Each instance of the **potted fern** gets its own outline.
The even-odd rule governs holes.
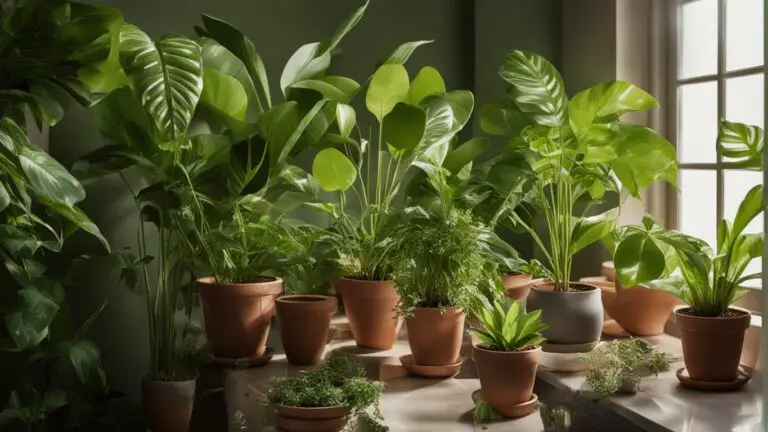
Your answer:
[[[532,392],[536,376],[536,371],[541,353],[541,344],[545,340],[540,334],[547,326],[540,321],[541,311],[525,312],[519,301],[509,300],[503,303],[498,301],[479,310],[476,314],[484,329],[471,328],[467,330],[480,341],[472,347],[481,385],[482,399],[487,402],[499,413],[507,417],[519,417],[531,412],[535,408],[535,400]],[[526,405],[532,405],[533,409],[525,410]]]
[[[621,114],[652,109],[658,105],[652,96],[628,82],[616,81],[603,82],[580,92],[569,100],[560,74],[545,58],[531,52],[511,51],[498,73],[510,86],[509,97],[492,105],[481,113],[481,121],[500,133],[512,137],[505,152],[511,157],[499,163],[499,167],[515,173],[528,188],[520,188],[513,202],[529,204],[539,209],[546,223],[547,237],[542,236],[533,223],[516,212],[509,213],[515,223],[531,236],[546,260],[542,273],[549,281],[532,288],[527,301],[529,310],[542,309],[542,320],[550,326],[543,332],[548,341],[545,349],[576,352],[592,350],[601,337],[603,315],[600,292],[596,286],[571,281],[571,269],[574,255],[612,231],[618,214],[617,204],[621,189],[638,199],[642,189],[657,181],[676,182],[677,164],[673,147],[666,139],[646,127],[619,121]],[[605,211],[595,214],[594,209],[602,207]]]

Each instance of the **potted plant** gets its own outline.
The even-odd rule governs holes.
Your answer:
[[[635,394],[642,379],[651,375],[656,375],[669,369],[671,359],[669,355],[660,351],[654,346],[642,339],[613,340],[601,345],[584,357],[588,368],[586,372],[586,380],[591,392],[600,398],[609,397],[617,393]]]
[[[385,431],[390,430],[382,423],[383,419],[378,407],[379,399],[385,384],[367,379],[364,366],[354,357],[332,353],[325,364],[320,368],[298,372],[297,376],[277,378],[272,381],[267,391],[267,401],[277,412],[277,425],[282,431],[289,432],[317,431],[322,432],[335,432],[343,430],[353,430],[359,419],[367,426],[377,431]]]
[[[527,301],[529,310],[542,309],[542,321],[549,325],[543,336],[547,338],[545,349],[576,352],[592,350],[599,340],[603,319],[600,291],[592,285],[571,282],[571,269],[574,255],[610,232],[617,218],[616,197],[622,187],[629,195],[639,198],[640,190],[657,181],[675,183],[677,168],[674,149],[666,139],[646,127],[618,121],[621,114],[654,108],[658,104],[651,95],[629,83],[621,81],[603,82],[580,92],[568,101],[561,76],[551,64],[537,54],[521,51],[511,51],[498,73],[510,85],[509,98],[493,103],[481,113],[481,123],[512,138],[496,169],[514,172],[520,188],[514,188],[512,204],[523,202],[536,207],[546,222],[548,238],[539,234],[534,225],[516,212],[509,213],[514,222],[531,236],[547,261],[542,273],[550,281],[533,287]],[[609,207],[604,213],[593,214],[595,207]]]
[[[343,270],[339,262],[338,250],[335,246],[331,233],[310,225],[302,224],[290,230],[289,237],[296,243],[298,259],[283,271],[287,295],[278,297],[276,305],[282,345],[289,363],[297,365],[314,365],[320,361],[329,337],[331,319],[338,309],[336,297],[330,295],[330,283],[341,275]]]
[[[764,211],[763,186],[755,186],[747,192],[738,209],[733,221],[722,220],[718,228],[716,254],[703,240],[672,230],[664,229],[656,225],[650,216],[644,217],[642,226],[623,227],[615,234],[616,240],[614,259],[618,281],[624,286],[644,284],[652,288],[666,291],[680,299],[686,305],[674,311],[676,323],[680,332],[687,374],[694,385],[710,382],[735,382],[739,375],[739,365],[745,332],[750,324],[750,311],[731,306],[741,293],[746,282],[763,277],[761,273],[745,274],[748,264],[755,258],[762,256],[763,233],[755,234],[743,232],[748,224]],[[758,169],[762,167],[763,131],[758,127],[724,121],[720,126],[718,151],[732,167]]]
[[[481,386],[483,400],[487,402],[498,412],[507,417],[518,417],[526,413],[520,406],[531,402],[537,367],[541,353],[541,344],[544,340],[539,333],[547,327],[540,322],[540,311],[525,313],[520,303],[513,300],[504,304],[497,301],[493,305],[488,304],[476,314],[486,330],[470,328],[469,332],[479,339],[479,343],[474,345],[473,351]]]
[[[379,66],[369,81],[365,102],[368,110],[376,119],[379,127],[375,136],[364,136],[356,122],[357,115],[350,105],[336,104],[336,123],[339,133],[331,133],[314,160],[312,173],[322,190],[339,193],[337,203],[315,203],[314,207],[329,213],[335,221],[333,229],[340,234],[340,246],[349,273],[334,285],[341,296],[353,335],[359,347],[382,350],[392,348],[402,321],[392,312],[400,300],[392,280],[391,255],[395,244],[392,234],[393,221],[402,208],[397,193],[405,188],[414,168],[431,157],[445,158],[451,141],[469,119],[474,100],[469,91],[446,92],[443,80],[434,68],[424,67],[411,82],[403,64],[420,43],[407,43],[400,47]]]

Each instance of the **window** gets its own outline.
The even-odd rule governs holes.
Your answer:
[[[717,223],[723,218],[733,219],[741,200],[750,188],[762,182],[762,173],[740,170],[724,169],[715,151],[719,119],[724,119],[763,126],[764,120],[763,0],[677,0],[676,8],[677,22],[676,43],[673,43],[672,72],[675,88],[673,93],[675,110],[674,132],[680,164],[679,184],[681,192],[673,201],[672,223],[681,231],[702,238],[715,248]],[[763,222],[760,218],[747,227],[747,232],[762,232]],[[756,259],[746,273],[759,272],[762,265]]]

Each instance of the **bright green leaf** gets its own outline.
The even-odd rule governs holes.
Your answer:
[[[763,163],[764,131],[760,127],[747,125],[742,123],[723,121],[720,124],[717,146],[717,153],[722,156],[729,165],[734,168],[743,168],[762,169]]]
[[[413,150],[419,143],[424,135],[426,123],[426,114],[423,109],[415,106],[400,102],[385,116],[382,122],[383,135],[386,142],[395,148],[401,150]]]
[[[594,122],[599,122],[605,118],[614,118],[628,112],[649,110],[658,106],[658,102],[648,93],[628,82],[622,81],[606,81],[598,84],[575,95],[571,101],[568,108],[569,121],[574,133],[579,134]]]
[[[489,139],[481,138],[473,138],[448,153],[443,163],[443,167],[450,171],[454,175],[458,173],[461,169],[470,164],[479,156],[483,153],[490,143]]]
[[[740,204],[733,222],[733,226],[731,230],[731,237],[738,236],[746,227],[763,209],[763,188],[760,184],[750,189]]]
[[[482,130],[486,133],[493,135],[509,137],[515,137],[519,135],[525,127],[531,123],[528,120],[512,103],[505,100],[506,101],[486,103],[480,110],[480,125]]]
[[[285,95],[289,87],[296,83],[316,77],[327,70],[330,65],[330,52],[320,53],[319,51],[320,43],[311,43],[302,46],[290,57],[283,70],[280,80],[280,85]]]
[[[424,66],[419,72],[410,85],[409,96],[409,102],[414,105],[418,105],[425,97],[435,94],[441,95],[446,93],[446,89],[445,84],[439,72],[435,68],[428,66]]]
[[[423,40],[419,41],[413,41],[404,43],[397,47],[381,64],[405,64],[416,49],[420,46],[432,43],[434,40]]]
[[[349,137],[356,124],[356,113],[352,107],[345,104],[340,103],[336,105],[336,114],[337,122],[339,127],[340,135],[346,138]]]
[[[214,69],[205,67],[203,73],[203,90],[200,99],[201,102],[214,110],[235,120],[241,122],[245,120],[248,101],[246,93],[242,83],[235,78],[224,74]]]
[[[630,235],[619,243],[614,254],[614,263],[619,281],[624,287],[633,287],[638,284],[646,283],[659,278],[663,273],[665,269],[665,256],[652,237],[644,233],[635,233]]]
[[[528,114],[538,124],[551,127],[558,127],[564,124],[566,119],[567,99],[562,78],[557,70],[544,57],[531,52],[515,50],[508,54],[498,74],[511,85],[510,94],[518,107],[521,111]]]
[[[612,209],[601,214],[594,216],[580,219],[574,228],[571,240],[572,253],[575,253],[596,242],[613,231],[618,217],[618,209]]]
[[[362,19],[369,4],[368,0],[361,6],[351,15],[345,19],[330,39],[322,44],[319,49],[319,53],[322,54],[329,52],[334,49],[347,34],[358,25],[358,24]]]
[[[384,117],[392,111],[397,103],[407,100],[409,88],[409,81],[407,71],[402,65],[394,64],[386,64],[378,68],[370,82],[368,91],[366,95],[366,106],[371,113],[381,122]]]
[[[357,174],[356,166],[341,152],[334,148],[326,148],[318,153],[313,163],[312,173],[321,188],[326,191],[346,191],[354,184]]]

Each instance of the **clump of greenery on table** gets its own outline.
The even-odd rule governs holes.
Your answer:
[[[518,301],[508,301],[506,306],[502,302],[496,301],[492,306],[488,304],[475,314],[486,329],[469,328],[468,331],[478,337],[487,349],[502,351],[522,351],[543,343],[546,339],[539,334],[549,326],[540,322],[541,309],[526,313]]]
[[[347,355],[332,353],[324,366],[318,369],[302,371],[297,376],[274,378],[267,392],[268,404],[298,407],[323,407],[344,406],[351,409],[350,419],[345,430],[354,430],[357,418],[375,431],[386,431],[390,430],[382,423],[383,417],[379,408],[379,400],[385,384],[367,379],[365,368],[359,360]]]
[[[618,392],[625,386],[635,386],[642,378],[668,370],[672,359],[669,354],[660,351],[649,343],[641,339],[630,339],[613,341],[602,345],[584,357],[589,367],[586,373],[586,380],[592,391],[600,397],[609,397]]]

